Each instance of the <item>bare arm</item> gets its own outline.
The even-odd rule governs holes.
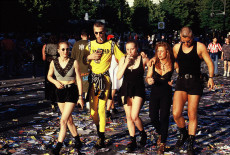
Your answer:
[[[129,55],[125,56],[127,57],[122,57],[119,62],[118,70],[117,75],[117,79],[120,80],[123,76],[125,71],[129,64],[131,59]]]
[[[174,69],[175,69],[178,74],[179,72],[179,66],[177,62],[175,62],[174,65]]]
[[[46,60],[46,56],[45,52],[46,44],[44,44],[42,48],[42,60],[45,61]]]
[[[82,80],[80,74],[81,74],[80,71],[79,65],[77,61],[75,59],[74,64],[74,65],[76,76],[77,85],[79,94],[79,98],[77,102],[77,104],[79,104],[83,110],[84,104],[84,103],[82,95],[83,94],[82,87]]]
[[[173,48],[173,53],[176,60],[177,58],[177,57],[180,47],[181,44],[180,43],[176,44]]]
[[[147,64],[148,67],[151,67],[152,64],[155,64],[156,58],[157,57],[154,57],[150,59]]]
[[[51,61],[49,69],[47,76],[47,79],[52,83],[59,89],[62,89],[63,88],[63,84],[53,78],[54,70],[54,63],[55,62]]]
[[[208,67],[209,74],[209,78],[208,83],[209,90],[213,89],[214,85],[213,77],[214,75],[214,66],[210,57],[204,44],[200,43],[198,45],[199,52],[198,50],[199,53],[197,54],[201,53],[201,55]]]
[[[145,65],[146,67],[149,61],[149,58],[147,57],[143,58],[142,56],[143,60],[143,66],[145,71]]]
[[[153,72],[153,64],[150,65],[152,66],[148,66],[148,71],[147,72],[146,79],[145,79],[148,84],[151,85],[154,83],[154,79],[152,78]]]

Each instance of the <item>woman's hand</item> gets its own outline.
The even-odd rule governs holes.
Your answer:
[[[79,96],[79,98],[77,102],[77,105],[79,105],[83,111],[84,104],[84,101],[82,96]]]
[[[134,58],[132,56],[128,55],[127,55],[125,59],[125,65],[127,66],[131,64]]]
[[[151,59],[150,59],[147,64],[148,67],[152,67],[153,65],[154,63],[155,65],[155,57]]]
[[[146,80],[146,82],[150,85],[154,84],[155,81],[154,80],[152,77],[148,77]]]
[[[59,89],[63,89],[64,87],[64,86],[61,82],[57,81],[54,83],[57,88]]]
[[[223,55],[222,54],[221,59],[223,62],[224,60]]]
[[[168,83],[171,87],[173,83],[173,80],[169,81],[168,82]]]

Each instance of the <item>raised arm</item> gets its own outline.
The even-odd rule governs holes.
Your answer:
[[[119,80],[123,77],[124,73],[130,62],[132,58],[131,59],[130,55],[127,55],[125,58],[125,56],[120,59],[118,69],[117,75],[117,79]]]

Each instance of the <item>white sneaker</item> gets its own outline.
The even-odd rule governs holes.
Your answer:
[[[223,75],[225,77],[227,74],[225,71]]]
[[[230,75],[228,71],[227,76],[228,78]]]

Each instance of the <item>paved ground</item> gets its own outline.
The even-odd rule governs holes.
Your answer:
[[[44,96],[44,78],[41,73],[36,79],[32,78],[29,71],[14,79],[0,79],[0,154],[48,154],[49,150],[50,149],[55,146],[59,130],[59,121],[60,119],[58,111],[52,113],[49,102],[43,100]],[[196,154],[230,154],[230,127],[229,125],[230,119],[229,115],[230,111],[229,105],[230,101],[230,78],[220,76],[214,78],[216,85],[215,89],[211,91],[204,89],[204,94],[200,102],[199,111],[198,109],[199,117],[198,128],[196,138]],[[82,135],[81,140],[85,143],[80,153],[89,154],[128,154],[124,147],[129,143],[129,138],[126,124],[126,120],[123,107],[118,107],[119,114],[113,115],[113,119],[107,121],[106,132],[106,142],[107,146],[106,149],[98,150],[92,149],[97,137],[96,134],[96,128],[94,126],[87,110],[79,111],[76,107],[73,113],[74,121],[75,125],[78,126],[78,132]],[[150,122],[148,115],[148,99],[141,110],[140,115],[143,121],[148,136],[147,145],[143,148],[139,148],[132,154],[156,154],[155,139],[154,140],[155,130],[149,122]],[[169,135],[165,154],[176,154],[172,150],[177,138],[177,128],[173,119],[170,115],[170,122]],[[68,132],[64,148],[61,154],[77,154],[73,148],[74,142],[69,132]],[[223,72],[222,61],[219,65],[219,74]],[[147,100],[150,92],[148,87],[146,87]],[[188,122],[186,107],[184,114],[188,124]],[[180,152],[182,154],[186,154],[186,146],[185,149]],[[137,140],[140,140],[139,134],[137,131]],[[203,71],[206,72],[206,67],[203,65]]]

